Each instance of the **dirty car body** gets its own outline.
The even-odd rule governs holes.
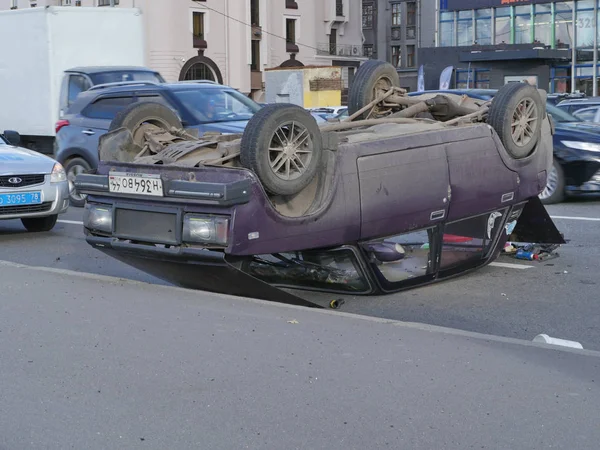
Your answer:
[[[191,140],[176,143],[153,155],[131,157],[114,154],[115,141],[129,139],[125,129],[100,144],[100,163],[96,171],[78,176],[76,186],[88,195],[84,220],[87,243],[107,254],[165,280],[186,287],[311,306],[316,306],[288,292],[295,289],[358,295],[390,293],[452,277],[483,266],[496,259],[510,233],[531,229],[531,222],[546,240],[563,242],[537,197],[543,189],[552,163],[552,141],[550,121],[544,113],[540,142],[529,156],[521,159],[511,158],[491,125],[468,121],[457,126],[426,119],[396,119],[393,115],[373,123],[364,121],[349,129],[345,123],[320,127],[323,152],[317,177],[296,195],[273,195],[254,171],[233,162],[237,146],[251,131],[241,136],[203,136],[206,156],[197,163],[190,156],[177,157]],[[277,117],[266,112],[256,121],[262,123]],[[291,124],[289,142],[293,140],[295,122]],[[166,134],[158,131],[153,146]],[[527,216],[528,224],[518,220],[520,215]],[[284,113],[291,109],[278,105]]]

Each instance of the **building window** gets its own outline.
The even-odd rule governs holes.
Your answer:
[[[454,12],[442,12],[440,18],[440,35],[441,37],[440,42],[440,46],[447,47],[454,46],[454,35],[455,37],[454,28]]]
[[[98,0],[98,5],[99,7],[106,6],[110,6],[111,4],[111,0]],[[114,0],[114,5],[119,5],[119,0]]]
[[[415,67],[415,45],[407,45],[406,60],[406,66],[409,67]]]
[[[72,4],[71,0],[62,0],[61,5],[62,6],[72,6]]]
[[[504,7],[495,9],[495,28],[495,39],[494,44],[511,44],[511,14],[510,7]]]
[[[399,46],[392,46],[391,49],[392,60],[392,64],[397,68],[401,67],[401,47]]]
[[[286,42],[289,44],[296,44],[296,19],[286,19]]]
[[[580,0],[576,2],[577,12],[576,29],[577,48],[593,48],[595,24],[594,21],[594,0]]]
[[[251,43],[251,70],[254,71],[260,71],[260,42],[262,41],[256,40],[252,40]]]
[[[555,4],[556,48],[570,48],[573,44],[572,38],[573,34],[573,2],[559,2]]]
[[[200,39],[204,39],[204,13],[198,12],[193,12],[193,36]]]
[[[456,89],[469,89],[473,88],[482,89],[489,89],[490,84],[489,79],[490,72],[489,69],[477,69],[465,70],[457,69],[456,74]]]
[[[475,43],[481,45],[492,45],[492,38],[491,34],[492,30],[492,22],[491,9],[481,9],[475,11],[475,20],[476,32]]]
[[[374,50],[374,46],[371,44],[366,44],[364,45],[363,46],[363,53],[364,57],[371,58],[373,57]]]
[[[391,5],[392,9],[392,26],[400,26],[401,24],[401,4],[399,3],[394,3]]]
[[[332,28],[329,37],[329,45],[330,55],[337,55],[337,30],[338,29]]]
[[[547,45],[551,45],[552,31],[552,23],[551,4],[539,4],[534,6],[534,43],[541,43]]]
[[[406,27],[407,39],[416,39],[416,2],[406,2],[407,12],[407,18]]]
[[[250,5],[250,15],[251,25],[254,26],[260,26],[260,15],[259,4],[258,0],[251,0]]]
[[[473,32],[473,12],[470,10],[466,11],[459,11],[458,14],[457,28],[458,30],[458,46],[469,46],[473,44],[474,37]]]
[[[531,15],[531,6],[527,5],[528,6],[518,6],[514,7],[515,27],[515,44],[528,44],[532,42]]]
[[[364,3],[362,6],[362,26],[365,30],[366,29],[372,28],[373,24],[373,3]]]
[[[475,73],[475,88],[478,89],[489,89],[490,87],[490,71],[488,70],[477,70],[476,68]]]
[[[336,16],[338,17],[342,17],[344,16],[343,1],[344,0],[336,0]]]
[[[285,7],[288,9],[298,9],[298,5],[295,0],[285,0]]]

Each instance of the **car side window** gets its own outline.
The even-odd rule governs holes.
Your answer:
[[[576,117],[582,121],[594,121],[598,110],[598,108],[589,108],[587,109],[583,109],[575,112],[574,115]]]
[[[123,96],[121,97],[111,97],[101,98],[88,106],[82,111],[82,115],[90,118],[96,119],[113,120],[116,114],[129,105],[135,102],[136,98],[132,96]]]
[[[69,79],[68,88],[68,101],[67,106],[70,106],[75,100],[78,94],[89,89],[91,86],[90,82],[84,77],[80,75],[70,75]]]

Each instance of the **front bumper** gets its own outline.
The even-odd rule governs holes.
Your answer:
[[[44,182],[40,184],[17,188],[0,188],[0,194],[21,194],[31,192],[40,192],[42,203],[34,205],[18,205],[0,206],[0,220],[43,217],[61,214],[66,212],[69,206],[69,186],[67,181],[55,183],[50,183],[50,175],[46,175]]]

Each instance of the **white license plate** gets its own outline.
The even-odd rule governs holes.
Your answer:
[[[109,192],[152,196],[164,196],[163,191],[163,183],[159,175],[142,174],[132,173],[111,172],[109,175]]]

